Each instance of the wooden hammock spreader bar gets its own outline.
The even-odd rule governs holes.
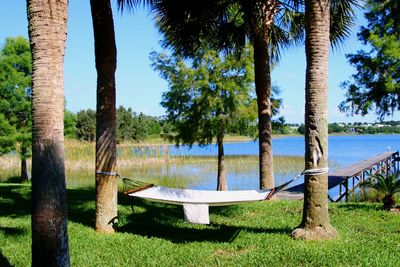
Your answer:
[[[139,192],[155,186],[154,184],[148,184],[146,185],[145,185],[129,190],[123,192],[125,196],[126,195],[130,195],[128,194]]]

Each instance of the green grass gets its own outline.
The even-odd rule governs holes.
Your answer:
[[[68,189],[70,255],[72,266],[400,266],[400,213],[389,213],[378,209],[381,204],[354,203],[330,205],[331,222],[340,233],[340,238],[332,241],[295,241],[289,237],[291,230],[297,226],[301,219],[302,201],[280,201],[258,202],[236,206],[220,208],[210,208],[212,225],[204,226],[184,223],[182,208],[178,206],[159,204],[137,200],[133,204],[134,213],[131,209],[131,202],[124,196],[119,196],[119,231],[113,235],[105,235],[97,233],[93,230],[94,220],[94,189]],[[30,217],[30,185],[0,184],[0,266],[29,266],[31,261],[30,246],[31,242]]]

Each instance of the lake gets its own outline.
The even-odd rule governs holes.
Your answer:
[[[329,136],[328,143],[329,141],[329,160],[338,164],[340,167],[352,164],[382,152],[389,151],[397,151],[400,147],[400,135],[349,135],[347,136]],[[273,138],[273,154],[284,156],[299,156],[303,157],[305,149],[304,140],[304,136],[292,136],[288,137]],[[193,144],[192,148],[185,146],[176,147],[171,145],[169,148],[170,155],[179,155],[206,156],[217,155],[217,145],[210,145],[205,147],[201,147]],[[243,142],[228,143],[224,145],[225,155],[258,155],[258,141],[249,141]]]
[[[170,187],[216,190],[217,164],[217,145],[202,147],[195,145],[191,148],[187,146],[176,147],[172,145],[137,145],[128,144],[117,147],[118,172],[127,177]],[[400,135],[350,135],[346,136],[329,136],[329,163],[330,171],[355,163],[385,151],[397,151],[400,147]],[[229,190],[259,189],[258,142],[247,141],[225,144],[225,161]],[[72,188],[87,187],[94,188],[94,164],[95,144],[69,140],[66,144],[66,170],[67,186]],[[273,139],[274,164],[274,173],[276,185],[284,183],[303,171],[304,167],[304,139],[301,135],[292,137],[281,137]],[[10,177],[15,177],[19,175],[20,162],[15,153],[0,158],[0,181],[5,181]]]
[[[400,147],[400,135],[347,135],[345,136],[330,136],[328,140],[329,144],[329,166],[331,171],[360,161],[382,152],[389,151],[397,151]],[[304,140],[304,136],[291,136],[289,137],[281,137],[273,139],[273,149],[274,159],[279,156],[290,158],[303,158],[305,149]],[[258,188],[258,163],[256,158],[254,164],[248,163],[245,168],[247,172],[238,174],[234,172],[230,172],[229,168],[237,163],[228,164],[227,168],[228,176],[228,186],[232,189],[251,189]],[[257,157],[258,153],[258,141],[248,141],[244,142],[228,143],[224,145],[225,155],[240,156]],[[217,145],[211,145],[204,147],[193,145],[192,148],[185,146],[178,147],[174,146],[169,146],[169,154],[176,156],[217,156]],[[301,164],[295,163],[296,167],[291,168],[291,171],[287,172],[284,163],[277,167],[275,163],[275,176],[276,184],[280,184],[290,179],[303,170],[304,164],[302,159]],[[216,164],[214,168],[210,168],[208,173],[204,172],[203,174],[206,178],[200,183],[191,185],[190,188],[215,190],[216,186]],[[287,160],[291,162],[289,165],[293,165],[293,160]]]

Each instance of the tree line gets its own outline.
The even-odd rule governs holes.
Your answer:
[[[165,136],[171,133],[171,124],[166,121],[163,117],[145,115],[144,113],[138,113],[133,111],[131,107],[127,108],[123,106],[119,106],[116,114],[117,126],[116,130],[117,138],[117,142],[119,143],[127,141],[134,142],[141,142],[152,137],[159,137]],[[64,125],[65,129],[64,133],[67,138],[73,138],[85,141],[94,142],[96,138],[96,111],[92,109],[84,109],[75,113],[66,110],[64,116]]]

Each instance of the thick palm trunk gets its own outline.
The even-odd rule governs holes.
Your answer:
[[[224,156],[223,139],[222,137],[218,137],[217,143],[218,147],[218,170],[217,189],[219,191],[224,191],[228,190],[228,188],[226,178],[226,174],[224,162]]]
[[[116,176],[112,175],[116,169],[116,100],[115,81],[116,59],[116,50],[112,10],[109,0],[90,0],[94,32],[96,67],[98,76],[97,81],[97,104],[96,127],[96,170],[103,173],[96,173],[96,230],[102,232],[106,232],[110,233],[114,232],[114,228],[117,216],[117,181]]]
[[[275,185],[273,170],[272,139],[272,126],[271,121],[272,113],[270,97],[271,99],[271,79],[270,58],[269,51],[270,33],[274,18],[275,6],[268,1],[263,3],[261,15],[263,17],[258,19],[264,22],[261,27],[257,23],[257,19],[255,19],[255,15],[249,17],[252,34],[252,42],[254,50],[255,84],[257,97],[258,115],[259,149],[259,161],[260,189],[266,189],[273,188]]]
[[[306,80],[305,128],[305,169],[324,169],[328,167],[328,70],[329,44],[329,26],[330,22],[329,13],[329,0],[308,0],[306,3],[306,55],[307,59]],[[327,195],[328,191],[328,173],[320,170],[319,174],[311,175],[305,175],[305,188],[304,197],[303,218],[299,228],[295,230],[292,234],[294,238],[305,239],[327,239],[335,237],[337,234],[336,230],[330,225],[329,220]]]
[[[32,266],[69,266],[69,253],[67,219],[66,185],[65,180],[63,123],[64,111],[63,66],[66,41],[68,8],[68,0],[27,0],[28,10],[29,33],[32,56],[33,73],[32,78]]]

